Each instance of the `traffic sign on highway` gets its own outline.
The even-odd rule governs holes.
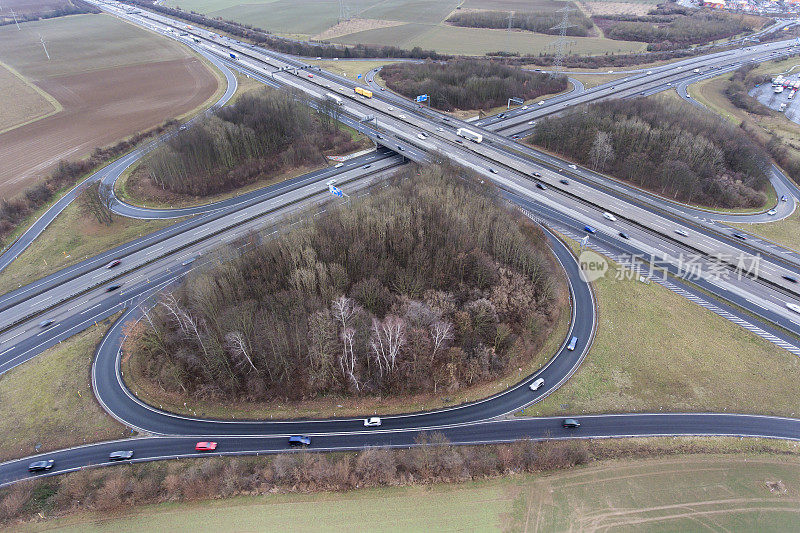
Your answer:
[[[421,95],[418,95],[415,100],[417,102],[421,102],[428,101],[429,99],[429,95],[425,94]]]
[[[332,184],[327,185],[331,194],[337,197],[342,198],[346,196],[341,189],[340,189]]]

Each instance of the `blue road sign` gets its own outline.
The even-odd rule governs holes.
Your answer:
[[[357,79],[361,79],[362,78],[362,74],[358,74],[357,77]]]
[[[415,101],[418,102],[423,102],[428,100],[430,95],[424,94],[416,97]]]

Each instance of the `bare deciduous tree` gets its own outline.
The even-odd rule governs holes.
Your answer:
[[[225,340],[227,344],[227,347],[232,355],[236,358],[245,361],[251,368],[253,370],[257,372],[258,370],[250,357],[247,342],[244,336],[241,332],[236,331],[234,332],[230,332],[225,335]]]
[[[431,357],[433,360],[440,349],[446,349],[446,343],[454,338],[452,323],[442,320],[438,320],[430,325],[430,330],[433,343],[433,349]]]

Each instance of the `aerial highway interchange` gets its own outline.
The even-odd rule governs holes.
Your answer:
[[[113,3],[96,3],[99,7],[121,18],[184,42],[206,57],[227,76],[228,89],[216,105],[225,104],[236,89],[231,67],[271,86],[292,89],[321,102],[330,91],[344,97],[338,119],[370,136],[381,149],[351,160],[341,167],[322,170],[223,202],[180,210],[140,208],[116,199],[112,209],[121,215],[142,218],[170,218],[194,216],[0,296],[0,372],[5,372],[95,322],[122,312],[101,343],[92,370],[93,388],[102,407],[128,427],[157,437],[96,444],[42,455],[57,460],[51,474],[107,463],[108,452],[122,447],[135,450],[135,461],[196,455],[192,447],[198,438],[215,437],[221,454],[272,452],[286,449],[286,435],[312,434],[315,450],[352,449],[368,446],[410,446],[421,430],[441,429],[452,443],[500,442],[527,437],[598,437],[648,435],[734,435],[800,439],[800,420],[733,414],[645,414],[584,416],[578,430],[563,429],[558,418],[503,418],[550,394],[572,375],[591,346],[597,324],[592,286],[580,281],[579,267],[569,248],[550,233],[552,248],[571,281],[572,321],[569,335],[580,339],[575,350],[566,350],[566,341],[546,366],[506,391],[478,402],[438,411],[385,417],[381,428],[364,430],[362,419],[275,421],[224,421],[192,419],[161,411],[141,402],[126,389],[120,376],[119,361],[123,323],[137,319],[153,294],[200,264],[224,243],[246,244],[244,237],[267,228],[276,233],[293,213],[326,206],[329,179],[353,196],[380,184],[380,179],[407,160],[423,162],[446,157],[496,182],[507,199],[533,218],[566,235],[579,238],[586,224],[597,230],[589,245],[612,256],[625,253],[661,259],[662,269],[674,275],[667,283],[718,310],[721,314],[800,357],[800,316],[786,306],[799,300],[800,255],[762,239],[737,237],[721,222],[776,220],[793,214],[800,190],[775,167],[770,178],[779,199],[775,214],[719,214],[679,204],[622,183],[518,143],[515,139],[530,131],[535,120],[568,107],[610,97],[633,97],[675,88],[686,100],[689,83],[732,70],[748,62],[777,58],[795,46],[794,41],[781,41],[710,53],[642,71],[587,90],[575,90],[545,100],[543,104],[468,123],[419,106],[374,84],[372,71],[367,80],[375,89],[373,99],[353,94],[354,82],[308,65],[302,60],[240,43],[156,14]],[[757,274],[718,279],[707,274],[684,285],[679,258],[688,253],[700,253],[706,266],[725,256],[724,267],[734,272],[739,257],[760,257]],[[0,270],[10,264],[77,195],[80,185],[52,208],[0,256]],[[88,177],[111,185],[124,170],[153,147],[152,143],[135,151]],[[28,477],[26,458],[0,464],[0,484]],[[483,143],[466,142],[453,133],[461,126],[482,132]],[[526,384],[542,375],[547,385],[532,395]],[[111,282],[122,286],[118,292],[106,291]],[[107,268],[117,258],[120,266]]]

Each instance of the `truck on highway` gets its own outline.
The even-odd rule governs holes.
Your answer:
[[[465,128],[460,128],[456,130],[456,135],[470,140],[474,142],[478,143],[482,142],[483,138],[481,134],[474,132]]]
[[[326,100],[330,101],[336,104],[337,105],[343,105],[343,99],[337,95],[336,95],[332,93],[326,93],[325,96]]]
[[[360,87],[356,87],[354,90],[356,94],[359,94],[367,98],[372,98],[373,94],[372,91],[367,90]]]

